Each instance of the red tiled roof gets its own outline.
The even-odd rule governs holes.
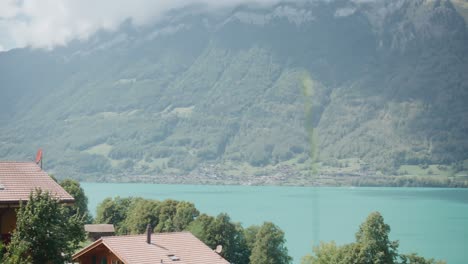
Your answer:
[[[38,188],[49,193],[63,202],[73,202],[74,198],[69,194],[45,172],[35,163],[31,162],[0,162],[0,204],[17,204],[20,200],[27,201],[31,192]]]
[[[150,264],[161,263],[188,264],[230,264],[227,261],[190,233],[188,232],[176,232],[172,233],[156,233],[151,235],[151,244],[146,243],[146,235],[120,236],[115,236],[103,237],[74,255],[72,260],[77,260],[80,256],[102,244],[106,246],[110,251],[126,264]],[[171,255],[177,257],[177,262],[171,259]]]

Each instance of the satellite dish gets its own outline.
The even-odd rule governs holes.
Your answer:
[[[217,245],[215,251],[216,253],[220,254],[221,253],[223,248],[222,245]]]

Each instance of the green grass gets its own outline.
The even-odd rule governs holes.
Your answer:
[[[155,159],[151,159],[151,161],[149,162],[143,159],[143,160],[138,161],[136,165],[141,168],[141,167],[146,166],[153,170],[157,168],[163,169],[164,166],[168,166],[167,165],[169,161],[169,158],[157,158]]]
[[[346,159],[338,159],[335,161],[331,163],[327,163],[321,162],[319,165],[319,171],[325,172],[328,173],[354,173],[360,171],[362,168],[362,162],[360,159],[356,158],[350,158]]]
[[[114,147],[106,143],[104,143],[92,147],[85,150],[83,152],[90,154],[94,154],[101,155],[107,157],[112,149]]]
[[[432,176],[449,177],[454,175],[453,169],[448,166],[442,165],[430,165],[426,167],[428,168],[422,168],[421,166],[415,165],[403,165],[398,169],[399,174],[411,176]]]

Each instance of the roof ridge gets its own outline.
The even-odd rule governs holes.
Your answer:
[[[129,237],[133,237],[146,236],[146,234],[131,234],[129,235],[121,235],[105,236],[101,237],[103,240],[106,239],[121,238],[119,237],[125,238]]]
[[[33,161],[14,161],[2,160],[4,161],[0,161],[0,163],[30,163],[37,164]]]
[[[166,232],[152,233],[153,234],[164,235],[171,234],[175,234],[188,233],[192,233],[188,231],[176,231],[174,232]]]
[[[151,235],[165,235],[182,234],[186,234],[188,233],[194,235],[190,232],[188,231],[179,231],[175,232],[163,232],[157,233],[159,232],[154,233],[151,233]],[[123,237],[133,237],[146,236],[146,233],[142,233],[144,234],[137,234],[121,235],[107,236],[101,237],[104,239],[108,238]],[[111,225],[113,224],[108,224]]]

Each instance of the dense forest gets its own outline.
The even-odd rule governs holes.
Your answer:
[[[215,12],[192,7],[174,11],[152,26],[136,27],[128,20],[116,31],[101,31],[86,41],[77,41],[50,50],[23,48],[0,53],[0,160],[31,160],[39,147],[44,149],[44,169],[55,174],[90,181],[143,181],[150,182],[247,184],[441,186],[468,186],[468,103],[468,32],[465,19],[468,8],[465,1],[406,0],[402,1],[327,1],[281,2],[272,6],[245,5]]]

